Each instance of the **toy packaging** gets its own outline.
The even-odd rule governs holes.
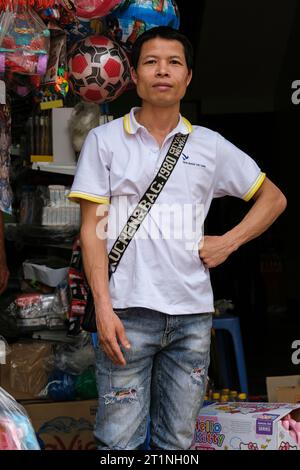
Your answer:
[[[7,393],[4,389],[0,387],[0,450],[40,450],[35,434],[29,419],[23,407],[15,401],[13,397]]]
[[[29,75],[44,75],[46,71],[49,48],[49,31],[38,15],[31,9],[25,6],[18,5],[13,8],[5,10],[1,15],[0,22],[0,72],[4,73],[7,68],[11,72]]]
[[[300,404],[268,403],[251,403],[228,402],[226,403],[215,403],[201,409],[201,411],[197,419],[194,440],[191,449],[196,450],[300,450]]]

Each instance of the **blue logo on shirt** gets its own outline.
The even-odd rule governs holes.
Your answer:
[[[197,166],[199,167],[206,168],[206,165],[193,162],[192,162],[188,159],[191,158],[187,155],[183,153],[182,154],[183,163],[193,166]],[[187,161],[188,160],[190,161]]]

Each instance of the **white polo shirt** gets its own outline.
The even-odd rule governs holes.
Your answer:
[[[126,250],[117,269],[110,279],[110,292],[113,308],[144,307],[172,315],[210,312],[214,311],[213,296],[208,269],[203,266],[198,254],[198,244],[201,237],[202,215],[205,219],[213,198],[229,195],[249,201],[264,181],[265,175],[250,157],[219,134],[202,126],[193,126],[180,115],[178,125],[166,138],[161,148],[145,127],[139,124],[135,118],[136,107],[129,114],[90,131],[83,146],[69,197],[74,200],[85,199],[98,203],[110,204],[108,250],[109,251],[131,213],[156,175],[176,133],[180,132],[189,136],[181,157],[154,205]],[[117,212],[122,220],[119,228],[115,230]]]

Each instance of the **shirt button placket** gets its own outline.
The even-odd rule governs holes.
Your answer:
[[[161,157],[160,159],[161,155],[161,152],[159,148],[155,148],[157,149],[154,149],[154,152],[156,156],[156,161],[155,172],[157,173],[160,167],[161,163]]]

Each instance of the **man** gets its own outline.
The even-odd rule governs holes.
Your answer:
[[[80,201],[82,214],[81,239],[85,272],[94,296],[99,342],[96,352],[99,404],[95,432],[100,449],[137,449],[145,440],[148,415],[151,419],[151,436],[150,445],[152,449],[188,449],[192,442],[196,417],[202,404],[209,362],[210,333],[212,321],[213,301],[208,269],[216,266],[225,261],[232,252],[267,229],[285,208],[286,200],[283,194],[261,171],[251,158],[215,132],[199,126],[193,126],[179,114],[180,102],[192,77],[192,48],[188,40],[178,32],[166,27],[158,27],[143,33],[135,43],[132,56],[132,77],[142,102],[141,108],[132,109],[128,115],[91,131],[83,147],[70,197]],[[108,281],[108,253],[119,233],[103,241],[103,225],[99,228],[99,218],[103,223],[107,212],[97,210],[98,204],[110,205],[108,228],[118,203],[125,198],[131,209],[136,206],[158,171],[176,133],[188,135],[184,151],[155,204],[126,250],[118,268]],[[184,215],[189,208],[200,204],[206,217],[212,197],[220,197],[226,195],[256,200],[242,221],[222,236],[205,236],[201,241],[199,254],[189,243],[191,230],[179,237],[171,233],[170,237],[150,236],[147,226],[150,221],[159,235],[163,231],[153,211],[160,204],[165,208],[176,204],[176,221],[170,227],[179,229],[178,214]],[[200,213],[196,209],[189,219],[196,223]],[[192,241],[199,241],[201,235],[197,232]]]

